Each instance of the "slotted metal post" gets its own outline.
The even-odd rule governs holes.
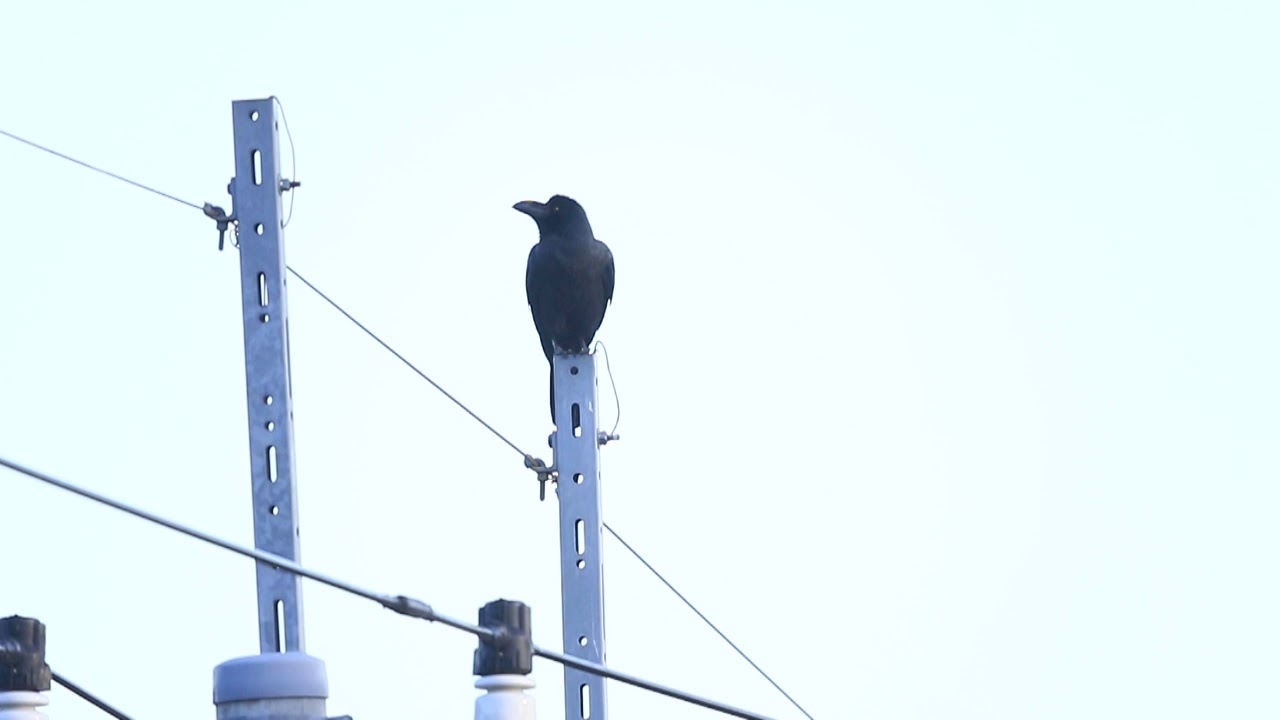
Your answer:
[[[282,217],[279,135],[275,102],[267,99],[232,102],[236,173],[230,187],[238,228],[255,547],[295,561],[301,561],[293,458],[292,413]],[[215,667],[213,697],[219,720],[312,720],[326,717],[327,675],[323,661],[304,654],[301,578],[262,562],[256,563],[259,655],[232,659]]]
[[[266,99],[233,102],[235,150],[234,213],[239,223],[239,244],[255,547],[299,562],[300,558],[294,465],[285,265],[280,180],[279,137],[274,102]],[[259,641],[261,652],[304,651],[300,578],[259,562],[257,568]]]
[[[560,512],[563,638],[565,653],[605,665],[601,505],[597,411],[598,405],[595,358],[591,354],[555,355],[553,359],[557,429],[555,435],[555,464],[558,474],[557,490]],[[566,667],[564,671],[566,719],[571,720],[605,720],[607,707],[604,678]]]

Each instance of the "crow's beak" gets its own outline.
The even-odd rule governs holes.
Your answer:
[[[513,208],[518,211],[534,218],[535,220],[546,214],[546,205],[536,201],[523,201],[515,204]]]

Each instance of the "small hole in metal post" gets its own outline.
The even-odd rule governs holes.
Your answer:
[[[273,432],[275,428],[275,423],[272,421],[267,421],[265,424],[266,431]]]
[[[588,684],[582,684],[580,687],[580,717],[584,720],[589,720],[591,715],[590,708],[590,690]]]
[[[270,315],[265,313],[263,313],[260,317],[262,323],[268,323],[270,320]]]
[[[259,273],[258,277],[259,295],[260,307],[267,307],[269,303],[269,296],[265,273]]]
[[[261,185],[262,172],[261,167],[261,153],[258,149],[251,152],[251,157],[253,168],[253,181],[254,185]]]
[[[274,516],[279,516],[279,506],[272,505],[269,510],[270,514]]]
[[[571,408],[573,437],[581,437],[582,434],[580,404],[574,403]]]
[[[579,473],[575,473],[573,477],[573,482],[580,485],[583,481],[583,474]]]
[[[254,226],[254,230],[257,235],[261,236],[264,231],[264,225],[261,223],[256,223]]]
[[[258,111],[254,110],[255,111],[251,111],[249,116],[251,120],[256,122],[259,119],[260,115]]]
[[[286,652],[285,617],[284,604],[282,600],[275,601],[275,621],[277,634],[276,641],[276,646],[277,652]]]
[[[579,636],[578,640],[579,646],[586,647],[588,644],[588,638],[585,636]]]
[[[579,570],[585,569],[586,565],[585,560],[578,560],[576,564],[576,565]]]
[[[570,370],[570,374],[573,375],[577,375],[579,372],[579,368],[576,366],[571,366]]]
[[[273,403],[273,397],[270,395],[268,395],[264,397],[264,404],[270,407]]]
[[[278,478],[277,472],[276,451],[275,446],[268,446],[267,451],[268,477],[271,482],[276,482]]]
[[[576,550],[578,555],[585,555],[585,524],[584,520],[580,519],[575,522],[575,532]]]

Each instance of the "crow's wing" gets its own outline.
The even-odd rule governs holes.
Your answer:
[[[550,361],[552,354],[552,341],[549,328],[550,320],[549,314],[555,311],[551,306],[554,301],[551,295],[547,273],[547,260],[540,251],[540,244],[535,244],[530,250],[526,271],[526,294],[536,328],[546,357]]]
[[[610,302],[614,293],[615,271],[614,260],[611,251],[607,245],[601,241],[595,240],[596,243],[602,257],[602,276],[606,302]]]
[[[611,251],[605,243],[595,239],[594,243],[600,270],[601,288],[603,292],[603,300],[598,307],[598,317],[594,318],[594,328],[598,330],[602,322],[608,305],[611,301],[614,292],[615,276],[614,260]]]

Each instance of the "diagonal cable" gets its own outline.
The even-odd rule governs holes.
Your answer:
[[[361,322],[349,313],[344,308],[291,267],[285,268],[314,292],[376,342],[393,355],[420,377],[426,381],[506,444],[518,453],[527,458],[531,457],[519,447],[431,378]]]
[[[393,596],[370,591],[309,569],[294,561],[262,550],[247,548],[35,470],[0,456],[0,465],[20,474],[202,541],[367,599],[371,599],[400,614],[449,626],[484,639],[501,640],[503,632],[490,627],[474,625],[436,613],[428,603],[401,595]],[[765,716],[646,680],[605,666],[533,645],[532,654],[564,665],[747,720],[771,720]]]
[[[377,593],[308,569],[296,562],[262,550],[246,548],[201,531],[59,479],[0,457],[0,465],[16,472],[106,506],[218,547],[256,560],[357,596],[372,600],[398,613],[451,626],[482,637],[492,637],[493,630],[474,626],[461,621],[438,615],[426,603],[403,596],[393,596]]]
[[[51,674],[54,681],[82,699],[118,720],[131,720],[130,717],[53,670]]]
[[[112,178],[176,202],[199,210],[203,210],[202,206],[161,191],[146,185],[80,160],[1,129],[0,134],[55,156],[79,165]]]
[[[525,458],[526,466],[540,474],[547,470],[545,463],[523,450],[454,396],[347,311],[335,301],[291,267],[285,266],[288,271],[371,338],[468,414],[503,442]],[[611,534],[665,585],[674,593],[714,631],[808,718],[813,718],[802,706],[734,643],[632,547],[605,523],[604,527]],[[160,196],[207,213],[206,208],[90,164],[0,129],[1,134],[48,153]],[[606,366],[609,361],[606,353]],[[617,391],[614,386],[615,400]],[[311,578],[323,582],[320,578]]]
[[[603,523],[603,527],[683,602],[733,649],[802,713],[810,720],[814,717],[788,693],[765,671],[754,661],[735,643],[726,636],[717,626],[677,589],[655,568],[628,543],[607,523]]]
[[[422,378],[429,383],[503,442],[525,458],[526,466],[535,471],[546,471],[545,463],[524,451],[403,356],[313,284],[291,267],[286,269],[328,303]],[[50,154],[136,187],[209,214],[209,206],[199,205],[98,167],[1,129],[1,134]],[[292,202],[291,198],[290,217],[292,213]],[[292,147],[291,134],[289,138]],[[283,105],[281,111],[283,118]]]
[[[765,671],[675,587],[651,564],[605,522],[603,527],[611,534],[688,607],[806,717],[813,720],[813,716],[802,706]],[[531,457],[453,396],[367,327],[296,271],[289,267],[291,273],[376,342],[465,411],[496,436],[527,459]]]

